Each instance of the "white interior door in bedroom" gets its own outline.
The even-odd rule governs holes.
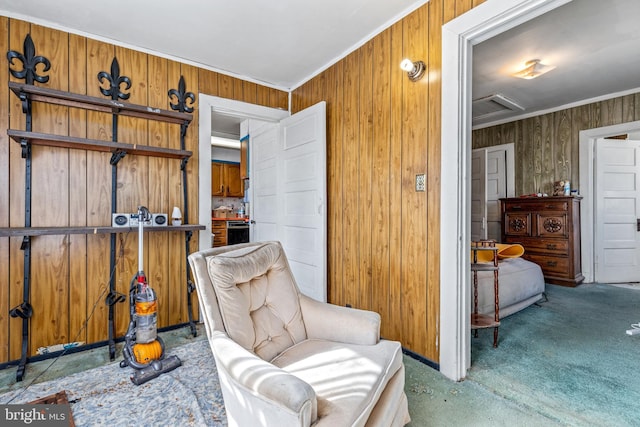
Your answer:
[[[489,239],[500,241],[501,237],[501,215],[500,198],[513,197],[515,192],[514,149],[514,144],[510,143],[496,146],[472,150],[472,161],[471,228],[472,240]]]
[[[596,141],[595,169],[596,177],[594,200],[596,220],[595,241],[596,250],[595,277],[596,282],[616,283],[640,281],[640,203],[640,141],[601,138]]]

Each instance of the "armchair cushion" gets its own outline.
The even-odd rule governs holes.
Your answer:
[[[306,333],[300,309],[299,294],[285,256],[280,247],[275,245],[264,245],[231,251],[209,259],[209,272],[219,303],[220,311],[225,328],[230,337],[245,348],[255,353],[265,360],[270,360],[282,351],[296,343],[306,339]]]

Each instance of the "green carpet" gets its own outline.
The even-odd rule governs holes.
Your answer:
[[[637,363],[640,352],[640,336],[628,336],[625,332],[631,324],[640,322],[640,290],[596,284],[585,284],[573,289],[547,284],[548,301],[528,308],[503,320],[500,330],[499,348],[492,348],[492,330],[481,331],[480,336],[472,341],[472,365],[467,379],[504,398],[531,409],[560,423],[574,426],[640,426],[640,368]]]

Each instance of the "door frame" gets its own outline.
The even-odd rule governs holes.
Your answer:
[[[198,181],[199,185],[198,194],[198,224],[205,225],[205,230],[199,231],[199,250],[211,248],[212,223],[211,218],[211,142],[211,128],[212,114],[216,111],[229,115],[267,121],[276,122],[290,115],[290,111],[258,105],[199,93],[198,106],[198,133],[199,137],[198,150]]]
[[[595,153],[595,143],[597,139],[609,136],[640,131],[640,120],[614,125],[583,130],[579,132],[579,183],[580,193],[583,198],[581,202],[581,236],[582,272],[585,278],[584,283],[590,283],[596,281],[595,272],[595,259],[596,249],[595,244],[596,238],[595,234],[597,229],[596,225],[595,204],[594,196],[595,196],[594,168],[596,160]]]
[[[442,26],[442,90],[441,123],[441,179],[440,268],[440,350],[439,361],[440,371],[450,379],[458,381],[465,377],[471,361],[470,328],[470,275],[469,271],[470,225],[470,192],[472,60],[472,46],[569,2],[570,0],[489,0]]]

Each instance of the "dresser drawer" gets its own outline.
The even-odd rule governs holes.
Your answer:
[[[530,199],[526,199],[521,202],[513,201],[505,202],[504,210],[507,212],[530,211],[568,211],[568,202],[564,201],[560,202],[555,200],[546,201],[543,199],[539,201],[530,201]]]
[[[546,237],[567,238],[569,234],[567,227],[567,218],[566,214],[551,214],[541,213],[536,216],[537,236]]]
[[[560,239],[529,239],[524,242],[520,243],[526,248],[526,252],[536,252],[545,254],[558,255],[569,255],[569,244],[568,240]]]
[[[559,276],[566,276],[569,270],[569,258],[565,257],[557,257],[533,254],[525,252],[524,258],[529,260],[539,265],[542,269],[544,275]]]
[[[507,212],[504,216],[504,225],[505,229],[504,231],[505,235],[510,236],[531,236],[531,213],[521,213]]]

